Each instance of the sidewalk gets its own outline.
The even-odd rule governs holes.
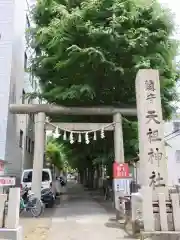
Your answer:
[[[115,217],[114,214],[107,213],[107,212],[103,207],[93,200],[89,193],[83,190],[80,184],[70,183],[69,182],[67,190],[67,195],[64,195],[64,200],[56,209],[52,218],[52,221],[49,233],[49,240],[56,240],[60,239],[65,240],[101,240],[113,240],[117,239],[122,240],[124,239],[124,232],[112,218]]]
[[[103,207],[108,213],[113,215],[114,217],[116,214],[116,212],[114,207],[114,203],[110,199],[106,200],[105,201],[104,196],[101,190],[97,189],[98,190],[88,191],[92,199]]]
[[[47,240],[48,238],[48,233],[51,226],[51,221],[53,214],[54,216],[54,211],[57,209],[45,209],[45,211],[41,216],[37,218],[33,218],[31,215],[31,214],[26,213],[28,214],[21,215],[20,222],[20,224],[23,228],[23,239],[28,240]]]

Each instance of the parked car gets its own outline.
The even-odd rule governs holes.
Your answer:
[[[75,176],[72,174],[68,174],[67,176],[67,180],[75,180]]]
[[[42,181],[41,188],[44,189],[51,189],[51,190],[55,197],[57,193],[56,189],[55,182],[56,181],[53,181],[51,170],[47,168],[44,168],[42,172]],[[29,188],[31,188],[32,184],[32,179],[33,169],[25,169],[22,174],[21,179],[21,184],[22,188],[26,186]]]
[[[55,202],[55,198],[54,194],[51,189],[52,188],[44,188],[43,190],[42,188],[41,195],[41,200],[45,205],[47,207],[52,208],[54,206]]]

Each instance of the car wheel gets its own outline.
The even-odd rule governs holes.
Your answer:
[[[55,197],[56,200],[59,196],[60,198],[60,193],[56,192]]]
[[[53,208],[54,204],[55,204],[54,200],[52,201],[47,204],[47,208]]]

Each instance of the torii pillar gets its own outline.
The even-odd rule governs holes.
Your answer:
[[[113,115],[113,122],[115,123],[114,134],[114,154],[115,158],[114,160],[118,163],[124,163],[124,152],[123,135],[122,122],[122,118],[121,113],[118,112]],[[114,200],[116,212],[116,220],[119,220],[121,218],[119,208],[119,198],[122,193],[114,191]]]
[[[115,123],[114,136],[114,149],[115,161],[119,163],[124,163],[124,150],[123,137],[122,122],[122,118],[121,113],[117,113],[113,115],[113,122]]]
[[[32,191],[35,195],[37,197],[40,199],[41,197],[41,191],[42,177],[42,173],[44,158],[45,136],[44,138],[45,130],[44,132],[45,125],[45,121],[46,115],[44,112],[40,112],[35,115],[35,137],[34,156],[33,167],[32,186]]]

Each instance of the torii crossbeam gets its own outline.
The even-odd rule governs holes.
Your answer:
[[[102,107],[69,107],[61,106],[50,104],[10,104],[9,111],[13,114],[26,114],[35,113],[35,141],[34,154],[33,169],[32,190],[37,197],[40,197],[41,191],[41,184],[42,172],[44,156],[44,143],[45,139],[44,135],[45,129],[45,125],[47,128],[47,124],[45,124],[46,114],[51,114],[72,115],[106,115],[113,116],[113,122],[115,123],[114,128],[114,135],[114,142],[115,160],[118,162],[124,162],[124,151],[123,142],[122,123],[122,119],[121,115],[130,116],[136,116],[137,112],[135,108],[122,108],[106,107],[108,106]],[[89,123],[89,128],[92,123]]]

